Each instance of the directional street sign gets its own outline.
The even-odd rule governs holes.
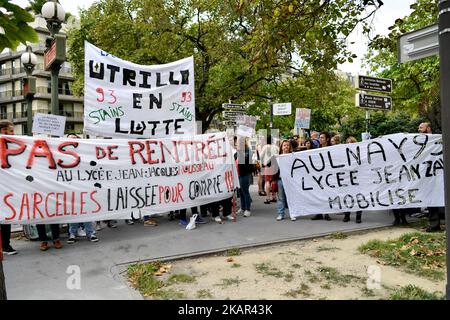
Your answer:
[[[234,120],[239,116],[245,115],[247,113],[244,111],[223,111],[223,117],[227,120]]]
[[[237,122],[235,121],[224,121],[223,124],[227,127],[233,127],[237,126]]]
[[[397,41],[398,55],[398,62],[402,63],[416,60],[435,55],[439,54],[438,24],[434,24],[421,29],[406,33],[399,37]]]
[[[235,104],[226,103],[222,104],[222,106],[224,109],[237,110],[244,110],[246,109],[246,105],[242,104]]]
[[[390,79],[378,78],[366,76],[363,76],[359,75],[356,84],[358,89],[365,90],[382,92],[387,93],[391,93],[392,91],[392,80]]]
[[[362,93],[358,93],[357,95],[356,93],[356,106],[362,108],[368,109],[385,110],[390,110],[392,107],[392,102],[391,97],[387,96],[375,95],[366,94]]]

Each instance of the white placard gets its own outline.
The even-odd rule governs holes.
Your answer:
[[[150,213],[160,213],[202,205],[231,197],[235,188],[239,186],[235,163],[230,143],[224,131],[212,134],[156,139],[84,139],[52,138],[0,135],[0,181],[5,182],[0,185],[0,223],[22,224],[79,222],[129,218],[132,211],[142,209]]]
[[[60,137],[64,136],[66,117],[49,114],[35,113],[33,120],[32,133],[35,134],[43,134]]]
[[[254,134],[257,120],[255,116],[242,115],[244,116],[239,116],[236,118],[236,122],[238,126],[236,133],[237,135],[251,138]]]
[[[292,111],[291,103],[275,103],[277,104],[273,104],[273,115],[290,115]]]
[[[196,130],[195,105],[194,65],[193,57],[187,58],[167,64],[147,66],[135,64],[118,58],[96,47],[85,41],[85,81],[84,104],[84,129],[86,133],[96,136],[127,138],[142,138],[169,137],[182,134],[195,134]]]
[[[344,144],[323,148],[299,152],[278,157],[278,161],[281,171],[281,176],[291,215],[298,216],[321,213],[328,213],[349,212],[361,210],[382,210],[400,208],[444,206],[444,200],[442,140],[442,135],[408,134],[395,134],[358,143]]]

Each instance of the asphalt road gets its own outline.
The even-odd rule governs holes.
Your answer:
[[[66,244],[67,236],[62,234],[64,248],[57,250],[52,247],[44,253],[39,250],[39,242],[13,239],[12,244],[19,254],[5,257],[4,266],[8,299],[142,299],[139,293],[129,287],[125,280],[124,273],[128,264],[133,262],[160,259],[172,259],[215,252],[238,247],[248,247],[280,242],[321,236],[335,232],[346,232],[384,227],[391,225],[393,218],[389,211],[365,212],[362,217],[363,223],[357,225],[354,221],[354,213],[349,223],[342,223],[343,215],[332,215],[332,221],[311,221],[309,217],[303,217],[294,222],[288,220],[276,221],[276,208],[274,203],[268,205],[263,203],[264,198],[256,194],[255,186],[251,186],[253,200],[251,217],[238,216],[236,222],[227,221],[223,224],[219,224],[208,218],[208,224],[199,225],[196,229],[188,231],[176,221],[169,221],[167,215],[157,218],[158,226],[148,227],[140,223],[130,226],[119,220],[117,229],[105,228],[97,233],[100,241],[94,244],[84,239],[72,245]],[[76,274],[81,274],[79,283]]]

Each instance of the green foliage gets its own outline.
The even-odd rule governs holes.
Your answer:
[[[49,0],[29,0],[30,6],[32,10],[35,14],[40,14],[42,10],[42,6]]]
[[[444,296],[440,293],[436,292],[432,293],[426,291],[421,288],[414,285],[409,285],[401,288],[397,289],[392,293],[390,294],[389,299],[392,300],[444,300]]]
[[[445,276],[445,235],[442,233],[427,234],[427,233],[416,232],[402,235],[400,238],[387,241],[372,240],[360,247],[359,251],[381,260],[387,265],[400,267],[408,272],[417,274],[435,280],[442,280]]]
[[[0,17],[0,27],[3,32],[0,32],[0,52],[7,47],[15,50],[20,43],[26,44],[30,42],[34,43],[38,41],[38,36],[35,30],[27,24],[35,20],[32,15],[17,5],[13,4],[6,0],[0,0]]]
[[[399,36],[407,32],[416,30],[437,22],[438,14],[438,0],[418,0],[410,7],[414,10],[409,16],[401,18],[399,17],[390,28],[391,32],[386,36],[377,36],[370,42],[367,64],[370,68],[371,72],[379,76],[393,79],[393,91],[392,95],[395,112],[406,112],[407,116],[416,117],[420,116],[427,119],[432,125],[435,130],[440,130],[441,126],[440,119],[439,82],[439,61],[436,56],[401,64],[397,63],[397,40]]]
[[[197,120],[203,121],[203,130],[207,128],[222,110],[222,104],[231,100],[236,103],[254,101],[250,113],[262,117],[259,127],[266,128],[268,123],[268,103],[288,99],[293,101],[294,108],[305,106],[313,109],[313,125],[323,130],[339,123],[352,104],[350,95],[340,90],[342,86],[331,71],[340,63],[355,57],[347,50],[346,37],[360,23],[366,28],[367,12],[372,13],[376,3],[372,0],[347,1],[343,0],[308,1],[303,3],[298,1],[240,0],[178,0],[174,1],[116,0],[98,0],[89,9],[80,11],[80,27],[69,31],[69,49],[68,58],[72,65],[76,81],[74,89],[78,95],[83,92],[84,52],[84,39],[110,53],[138,64],[159,64],[169,62],[193,55],[195,63],[196,107]],[[293,116],[275,119],[276,126],[287,132],[293,125]],[[292,76],[292,81],[281,81],[285,74]],[[331,94],[324,94],[328,88]]]
[[[411,117],[407,112],[392,112],[394,113],[379,111],[374,111],[370,110],[370,132],[373,137],[377,137],[400,132],[409,133],[413,133],[417,132],[419,124],[424,121],[426,121],[426,118],[417,116],[418,117]],[[360,133],[366,131],[365,112],[362,110],[347,118],[338,129],[344,139],[345,139],[349,136],[353,136],[358,139],[360,139]]]

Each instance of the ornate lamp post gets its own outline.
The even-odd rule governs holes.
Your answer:
[[[37,63],[37,59],[36,55],[32,51],[31,46],[27,46],[27,51],[21,55],[21,62],[25,69],[27,76],[23,81],[24,95],[26,99],[27,103],[27,135],[32,136],[32,101],[33,97],[36,92],[36,78],[32,76],[33,71]]]
[[[61,5],[56,0],[45,2],[42,8],[42,16],[47,20],[47,27],[51,34],[51,38],[47,39],[46,44],[47,48],[44,55],[44,66],[45,70],[51,70],[51,113],[59,116],[58,86],[58,76],[61,65],[66,60],[65,57],[66,46],[65,41],[65,36],[58,34],[64,21],[65,15],[65,11]]]

